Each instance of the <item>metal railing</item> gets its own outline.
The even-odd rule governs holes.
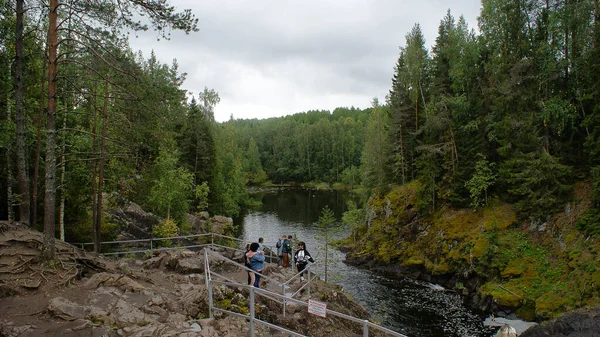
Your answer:
[[[100,246],[121,245],[126,245],[147,246],[140,249],[133,248],[125,250],[109,251],[101,254],[109,256],[113,255],[120,256],[118,255],[138,254],[153,253],[154,251],[167,250],[190,249],[196,248],[199,249],[206,247],[218,247],[240,251],[244,251],[243,249],[219,244],[219,239],[228,240],[232,240],[242,246],[252,242],[233,237],[211,232],[211,233],[189,235],[161,238],[155,238],[112,241],[100,242]],[[176,242],[183,242],[197,240],[202,237],[210,237],[210,242],[194,244],[188,244],[172,246],[160,246],[158,243],[166,241],[171,243]],[[267,245],[263,245],[269,252],[268,258],[271,263],[279,257],[272,254],[277,249]],[[83,243],[70,243],[73,245],[80,246],[82,250],[86,250],[86,248],[94,245],[93,241]]]
[[[290,303],[306,306],[308,309],[308,303],[294,298],[303,288],[308,286],[308,294],[310,297],[310,282],[315,279],[310,276],[310,265],[304,270],[309,273],[307,278],[308,282],[290,296],[286,296],[285,289],[291,282],[295,278],[302,274],[301,271],[285,282],[281,283],[282,289],[282,294],[277,293],[247,285],[242,284],[217,273],[211,271],[210,264],[209,255],[228,262],[234,263],[239,267],[251,272],[256,273],[255,271],[224,257],[219,254],[204,248],[205,280],[209,298],[209,316],[213,319],[215,310],[223,312],[249,320],[250,330],[250,337],[255,337],[254,324],[258,323],[295,336],[306,336],[290,330],[261,320],[255,317],[254,304],[255,306],[255,295],[263,296],[281,304],[284,317],[285,317],[286,305]],[[249,314],[246,315],[221,308],[215,307],[213,297],[213,284],[219,284],[231,287],[249,289]],[[370,328],[378,330],[388,335],[399,337],[407,337],[407,336],[376,324],[364,319],[358,318],[329,309],[326,309],[326,314],[338,317],[358,323],[362,325],[362,333],[363,337],[368,337]],[[261,274],[261,277],[278,282],[272,278]],[[213,279],[213,275],[226,280],[220,281]]]
[[[101,242],[101,245],[126,244],[142,244],[146,243],[149,247],[145,249],[132,249],[120,251],[107,252],[103,255],[114,255],[114,256],[152,252],[160,250],[171,250],[197,248],[204,248],[205,272],[206,285],[208,292],[210,317],[213,318],[215,310],[241,317],[249,320],[251,337],[255,337],[254,324],[257,323],[296,336],[306,336],[301,334],[256,318],[254,310],[255,295],[266,297],[282,305],[282,314],[286,316],[286,306],[291,303],[302,305],[308,307],[308,303],[294,298],[306,287],[308,297],[311,293],[311,283],[319,276],[312,271],[317,263],[309,263],[303,271],[297,273],[285,282],[280,282],[266,275],[260,274],[262,278],[275,282],[282,290],[281,294],[243,284],[212,271],[210,267],[209,255],[213,256],[228,263],[232,263],[238,267],[249,272],[257,274],[257,272],[212,250],[216,247],[246,252],[242,249],[220,244],[219,239],[232,240],[242,246],[249,242],[236,238],[216,233],[201,234],[171,237]],[[249,316],[224,309],[215,307],[213,301],[213,284],[220,284],[228,286],[249,289]],[[369,327],[378,330],[386,334],[397,337],[408,337],[404,335],[371,322],[328,309],[326,309],[326,314],[338,317],[361,324],[363,328],[363,337],[369,337]],[[190,245],[180,245],[172,247],[159,247],[155,243],[165,240],[173,241],[199,238],[211,236],[210,242]],[[307,281],[301,287],[291,294],[286,294],[286,288],[290,288],[291,283],[303,274],[307,273]],[[275,258],[273,254],[274,250],[271,246],[264,245],[269,251],[269,257],[271,264]],[[94,243],[72,243],[85,250],[87,246],[93,246]],[[213,280],[212,275],[219,277],[225,281]]]

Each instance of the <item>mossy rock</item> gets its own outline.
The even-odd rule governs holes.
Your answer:
[[[485,284],[480,290],[482,295],[491,295],[498,305],[514,308],[520,307],[523,300],[523,296],[517,294],[513,291],[501,288],[501,286],[496,284]]]
[[[552,318],[556,313],[571,309],[576,307],[576,302],[572,299],[565,295],[554,291],[551,291],[544,294],[536,299],[536,311],[538,316],[545,319]]]
[[[516,316],[524,320],[529,321],[531,322],[536,320],[536,303],[535,301],[525,300],[521,306],[516,311]]]
[[[493,230],[502,230],[506,229],[510,226],[517,221],[517,216],[512,206],[508,204],[499,204],[495,202],[489,205],[488,207],[484,208],[481,220],[484,225],[484,229],[488,231]]]
[[[450,266],[445,262],[446,261],[442,262],[433,266],[432,269],[432,274],[435,275],[439,275],[448,274],[450,271]]]
[[[405,260],[403,264],[406,266],[420,266],[425,264],[424,260],[416,257],[412,257],[406,260]]]
[[[481,258],[490,247],[489,241],[485,238],[481,237],[476,240],[472,250],[473,258]]]
[[[501,273],[501,277],[506,278],[510,278],[517,277],[521,276],[527,272],[528,266],[536,264],[534,260],[533,262],[529,257],[525,259],[519,259],[511,261]]]

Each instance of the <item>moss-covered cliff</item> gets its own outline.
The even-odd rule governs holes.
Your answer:
[[[417,183],[392,188],[387,194],[371,197],[367,209],[367,224],[354,229],[354,234],[343,241],[343,247],[348,250],[348,261],[384,270],[393,270],[411,274],[416,277],[441,283],[470,295],[476,305],[489,310],[516,310],[517,315],[528,320],[550,318],[559,313],[583,306],[600,304],[600,239],[580,233],[575,226],[576,219],[589,207],[589,187],[584,184],[578,185],[573,203],[566,204],[564,212],[555,215],[545,222],[519,219],[512,205],[491,201],[487,206],[476,211],[443,207],[430,214],[423,215],[418,211]]]

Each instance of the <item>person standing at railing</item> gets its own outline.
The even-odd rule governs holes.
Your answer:
[[[264,250],[264,238],[262,237],[260,237],[258,241],[259,246],[258,251],[259,252],[263,252]]]
[[[298,248],[294,256],[294,259],[297,269],[299,273],[302,272],[301,276],[300,277],[301,281],[304,281],[304,270],[308,264],[308,262],[314,263],[315,262],[311,255],[310,254],[306,249],[306,244],[302,241],[298,243]]]
[[[248,256],[249,251],[250,253],[250,248],[251,244],[249,242],[246,246],[245,256],[244,261],[244,265],[248,268],[252,269],[251,266]],[[247,276],[247,281],[248,285],[252,285],[254,282],[254,275],[252,272],[248,271],[247,270],[248,278]]]
[[[283,237],[282,248],[282,261],[283,259],[282,266],[285,268],[289,268],[290,266],[291,246],[290,240],[288,240],[283,234],[282,239]]]
[[[277,255],[279,259],[278,261],[278,265],[281,266],[282,266],[283,262],[283,255],[282,251],[283,247],[283,242],[287,236],[283,235],[282,236],[278,241],[276,244],[277,251]]]
[[[294,255],[294,251],[298,248],[296,247],[294,247],[293,235],[288,235],[289,247],[290,247],[288,252],[290,259],[291,260]],[[290,268],[293,272],[293,261],[290,265]]]
[[[250,252],[247,253],[247,257],[251,266],[252,271],[253,269],[257,273],[252,273],[254,276],[254,281],[253,283],[254,287],[259,288],[260,281],[261,275],[264,269],[264,263],[265,259],[264,255],[264,251],[258,252],[259,244],[255,242],[250,245]]]

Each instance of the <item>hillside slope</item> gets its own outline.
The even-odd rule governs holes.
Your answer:
[[[395,272],[438,283],[468,295],[472,305],[482,310],[500,315],[516,312],[517,316],[529,320],[543,320],[579,307],[600,305],[600,239],[582,234],[575,226],[576,219],[589,207],[590,188],[583,184],[577,186],[574,201],[566,205],[564,212],[554,215],[546,222],[531,220],[519,220],[515,211],[511,205],[493,201],[485,207],[476,211],[444,207],[424,217],[418,212],[417,183],[393,188],[388,194],[370,198],[367,224],[355,229],[352,235],[343,241],[343,247],[348,251],[347,258],[348,262],[384,271]]]
[[[209,319],[208,293],[205,285],[203,252],[181,251],[157,251],[156,255],[143,260],[129,259],[113,260],[85,252],[57,240],[55,261],[41,261],[42,234],[17,223],[0,222],[0,337],[89,336],[144,336],[233,337],[250,335],[247,320],[216,312],[215,319]],[[257,297],[255,308],[257,318],[312,336],[362,336],[362,326],[335,317],[324,319],[308,314],[304,306],[288,304],[286,318],[281,315],[281,305],[262,297]],[[370,317],[365,310],[346,296],[339,287],[316,280],[312,282],[311,293],[313,297],[328,302],[328,308],[364,319]],[[248,313],[248,291],[217,285],[212,290],[217,305],[239,313]],[[234,273],[227,265],[211,262],[211,269],[242,282],[246,279],[246,273]],[[256,323],[256,336],[281,336],[278,332]],[[269,265],[264,274],[274,277],[290,270]]]

